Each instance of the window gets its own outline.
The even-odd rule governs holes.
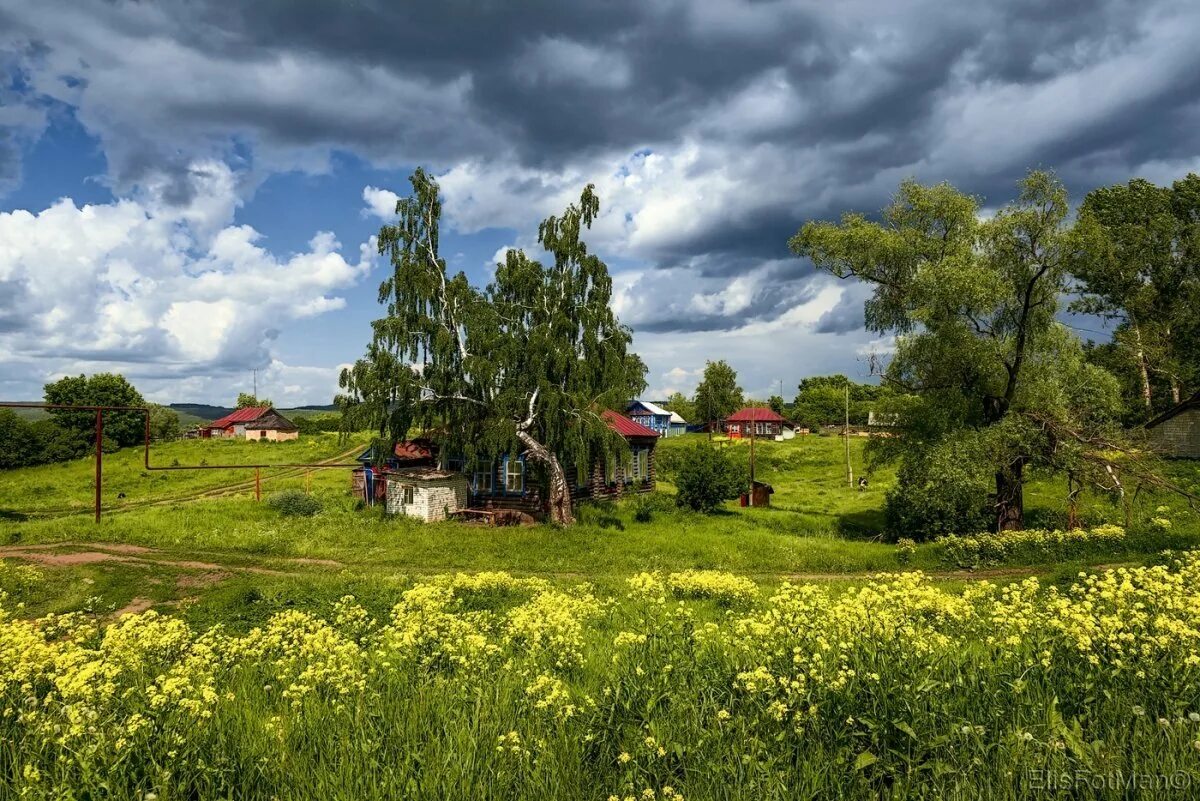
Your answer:
[[[590,482],[590,476],[588,471],[583,464],[577,464],[575,468],[575,481],[576,487],[581,488],[588,486]]]
[[[617,479],[617,464],[615,456],[609,456],[607,457],[605,465],[605,481],[609,484],[614,484]]]
[[[505,457],[505,494],[522,494],[524,491],[524,473],[525,465],[524,461],[518,458]]]
[[[648,470],[648,448],[634,448],[631,452],[629,471],[629,477],[631,481],[643,481],[649,479]]]
[[[402,505],[411,505],[414,501],[414,492],[415,488],[411,485],[402,485]]]
[[[447,458],[446,466],[448,470],[452,472],[466,472],[466,466],[464,457],[461,455]]]
[[[475,464],[472,476],[472,485],[475,493],[480,494],[491,494],[493,491],[493,481],[494,465],[491,459],[478,459]]]
[[[729,433],[736,434],[740,433],[740,429],[739,424],[735,423],[731,423],[729,426]]]
[[[267,434],[266,430],[261,430],[259,433],[259,438],[261,439],[265,439]]]

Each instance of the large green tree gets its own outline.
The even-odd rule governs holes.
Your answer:
[[[865,307],[867,326],[876,333],[896,335],[896,351],[884,374],[885,382],[919,398],[902,413],[900,446],[906,461],[926,460],[939,448],[979,454],[977,468],[992,472],[991,519],[998,530],[1023,526],[1023,488],[1026,468],[1047,459],[1062,438],[1088,439],[1082,427],[1091,418],[1067,385],[1081,376],[1057,368],[1062,352],[1079,353],[1079,344],[1055,322],[1074,238],[1066,224],[1068,201],[1065,189],[1051,173],[1032,172],[1021,182],[1018,198],[984,220],[978,200],[945,184],[929,186],[906,180],[878,223],[860,214],[845,214],[840,223],[810,222],[789,242],[794,252],[839,278],[856,278],[874,285],[876,291]]]
[[[619,409],[644,389],[645,365],[630,349],[632,335],[611,310],[612,283],[605,263],[589,250],[582,236],[599,212],[599,201],[591,185],[560,215],[547,218],[539,227],[538,242],[554,259],[547,265],[514,248],[497,267],[493,281],[481,290],[471,285],[464,273],[450,274],[439,250],[442,202],[435,179],[420,168],[411,176],[412,194],[397,201],[397,222],[382,226],[378,240],[379,252],[389,257],[393,270],[378,292],[387,314],[373,323],[374,335],[365,356],[341,374],[339,402],[346,430],[375,429],[388,444],[404,438],[415,424],[428,429],[445,453],[461,453],[468,459],[525,451],[528,460],[542,469],[551,520],[566,525],[574,520],[564,463],[586,465],[626,447],[609,428],[601,414],[606,409]]]
[[[44,398],[47,403],[69,405],[142,407],[147,404],[137,390],[124,376],[112,373],[99,373],[91,376],[68,376],[44,386]],[[110,445],[128,446],[140,443],[144,438],[144,416],[138,412],[106,412],[103,420],[105,441]],[[59,425],[73,434],[82,442],[91,441],[95,428],[95,412],[54,409],[51,413]]]
[[[1118,373],[1132,374],[1141,409],[1133,417],[1141,420],[1179,401],[1197,383],[1196,338],[1200,331],[1200,176],[1191,174],[1168,188],[1140,179],[1093,190],[1080,206],[1076,231],[1079,245],[1070,264],[1082,296],[1072,305],[1076,310],[1100,315],[1118,322],[1112,341],[1112,354],[1132,368]]]
[[[742,388],[738,385],[736,372],[725,360],[707,361],[702,378],[696,390],[694,398],[694,406],[697,417],[709,424],[710,437],[716,424],[736,411],[744,405],[744,396]]]
[[[251,393],[239,393],[236,403],[236,409],[274,406],[273,400],[265,398],[259,398],[255,395]]]
[[[682,393],[677,391],[673,393],[668,397],[663,406],[667,410],[678,414],[686,421],[690,423],[695,422],[695,418],[696,412],[694,403],[690,400]]]

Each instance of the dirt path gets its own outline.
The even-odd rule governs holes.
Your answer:
[[[63,567],[110,562],[166,567],[187,571],[197,571],[199,575],[179,576],[180,586],[206,586],[218,583],[236,573],[245,573],[276,576],[299,576],[316,569],[356,569],[368,572],[377,568],[392,572],[428,574],[474,572],[468,569],[432,566],[417,568],[391,565],[349,564],[331,559],[304,557],[266,557],[269,561],[281,563],[293,569],[280,569],[222,560],[235,554],[207,551],[191,552],[201,559],[179,558],[150,547],[121,543],[64,541],[55,543],[0,546],[0,558],[12,558],[52,567]],[[1027,578],[1047,572],[1048,565],[1006,567],[975,570],[922,570],[925,575],[936,580],[979,581]],[[906,572],[894,570],[826,573],[784,573],[774,574],[752,573],[746,574],[757,579],[814,582],[863,581],[884,572]],[[517,571],[524,575],[571,580],[586,580],[588,576],[577,571]],[[1100,564],[1088,567],[1089,571],[1098,572],[1136,564],[1131,562]]]
[[[65,541],[57,543],[7,546],[0,547],[0,558],[12,558],[52,567],[64,567],[109,562],[166,567],[192,571],[203,571],[206,578],[228,575],[236,572],[278,576],[297,575],[299,571],[282,570],[252,565],[174,558],[148,547],[118,543],[91,542],[87,543]],[[281,557],[275,560],[293,565],[298,568],[313,567],[341,568],[343,564],[334,560]]]

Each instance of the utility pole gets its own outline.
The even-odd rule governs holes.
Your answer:
[[[257,401],[257,368],[253,368],[253,392],[256,403]]]
[[[851,460],[850,437],[849,398],[849,383],[845,389],[845,423],[844,430],[847,478],[851,489],[854,485],[854,480]]]
[[[754,507],[755,471],[755,422],[751,420],[748,424],[750,427],[750,483],[748,499],[748,505]]]

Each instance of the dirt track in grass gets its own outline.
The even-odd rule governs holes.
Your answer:
[[[203,571],[211,584],[213,577],[237,572],[279,576],[292,575],[298,572],[244,564],[175,558],[151,548],[121,543],[88,542],[82,543],[66,541],[58,543],[31,545],[0,546],[0,558],[11,558],[35,563],[50,567],[66,567],[107,562],[115,562],[172,568],[193,571]],[[302,567],[316,567],[339,568],[344,565],[336,560],[282,557],[274,560]]]

